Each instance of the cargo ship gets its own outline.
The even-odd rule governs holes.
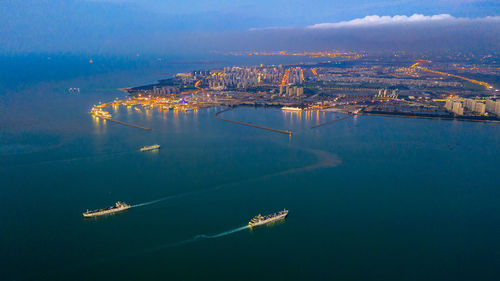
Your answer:
[[[111,214],[129,209],[131,206],[125,203],[119,201],[115,203],[115,206],[113,206],[101,209],[90,211],[88,210],[82,215],[86,218],[90,217],[94,217]]]
[[[262,225],[277,221],[286,218],[288,214],[288,210],[284,209],[285,210],[275,213],[265,216],[260,215],[260,214],[256,216],[248,223],[249,227],[253,227]]]
[[[141,152],[155,150],[160,148],[160,145],[159,144],[155,144],[157,145],[145,146],[140,149]]]
[[[302,111],[302,109],[297,107],[282,107],[281,109],[284,111]]]

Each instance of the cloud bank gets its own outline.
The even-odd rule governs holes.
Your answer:
[[[361,18],[333,23],[323,23],[307,26],[307,28],[318,28],[318,29],[350,27],[359,27],[380,25],[393,24],[417,23],[422,22],[444,21],[449,20],[453,20],[458,19],[448,14],[443,14],[427,16],[420,14],[414,14],[410,16],[403,15],[387,16],[372,15]]]
[[[288,50],[295,49],[336,49],[374,51],[416,51],[445,52],[455,51],[464,52],[498,52],[500,48],[500,16],[491,16],[474,18],[456,17],[449,14],[440,14],[432,15],[414,14],[410,16],[401,15],[391,16],[373,15],[351,20],[329,23],[324,23],[298,27],[279,27],[249,30],[246,37],[237,41],[241,48],[253,46],[257,49],[265,43],[275,50],[284,49]]]
[[[402,50],[425,51],[473,51],[496,52],[500,49],[500,16],[492,16],[471,18],[454,16],[447,13],[437,13],[429,15],[412,12],[408,15],[382,16],[376,12],[371,15],[344,21],[328,22],[328,18],[337,18],[333,15],[325,18],[310,18],[294,26],[288,21],[274,23],[258,17],[236,17],[230,13],[200,13],[192,15],[170,15],[160,14],[147,10],[136,11],[137,6],[126,4],[129,0],[100,0],[105,2],[88,1],[44,0],[29,2],[8,0],[11,5],[0,5],[0,27],[0,53],[50,53],[135,54],[139,53],[159,55],[172,54],[205,54],[238,51],[266,51],[287,50],[292,51],[338,49],[368,51],[387,51]],[[281,27],[267,28],[259,28],[272,25]],[[310,25],[308,24],[322,21],[326,22]],[[11,11],[25,11],[15,13]],[[252,26],[257,28],[248,30]]]

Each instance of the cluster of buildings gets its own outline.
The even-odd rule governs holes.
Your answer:
[[[446,100],[444,107],[447,110],[455,114],[456,115],[464,115],[464,109],[462,101],[454,100],[448,99],[450,100]]]
[[[284,86],[280,87],[279,95],[281,96],[296,97],[302,97],[304,94],[304,88],[302,87],[292,86],[294,87],[289,86],[283,87]]]
[[[495,115],[500,116],[500,100],[492,101],[494,100],[487,100],[485,103],[485,109],[487,112],[491,112],[497,114]]]
[[[287,84],[302,84],[305,80],[304,76],[304,72],[302,68],[300,67],[293,67],[289,68],[286,68],[283,73],[281,84],[283,86]]]
[[[159,96],[163,96],[173,94],[178,94],[180,93],[180,89],[178,87],[168,86],[164,86],[160,87],[154,86],[152,90],[146,90],[145,93],[147,95]]]
[[[420,60],[409,67],[402,66],[397,60],[382,64],[375,61],[368,61],[354,65],[340,61],[324,62],[316,64],[308,63],[293,65],[280,65],[229,67],[176,74],[173,78],[161,80],[155,85],[149,85],[128,89],[131,96],[148,97],[152,100],[133,100],[145,108],[156,107],[167,110],[187,110],[216,105],[235,105],[306,106],[314,104],[313,108],[342,107],[352,107],[347,112],[352,112],[365,106],[366,112],[426,116],[450,117],[450,112],[457,116],[465,116],[471,119],[500,119],[500,99],[473,99],[459,98],[455,96],[488,96],[492,90],[478,90],[476,86],[471,87],[470,83],[484,86],[489,84],[460,76],[432,70],[419,65],[425,62]],[[452,90],[454,97],[443,101],[442,96],[448,95]],[[339,93],[354,93],[332,102],[335,98],[340,97]],[[316,104],[330,102],[331,104]]]
[[[180,81],[181,81],[182,84],[187,84],[194,83],[196,80],[196,76],[193,75],[193,73],[189,73],[190,72],[186,73],[177,73],[175,76],[176,79]]]
[[[292,67],[286,68],[281,65],[273,66],[247,67],[226,67],[220,71],[213,72],[208,75],[202,76],[198,75],[199,81],[198,86],[203,87],[207,87],[213,90],[238,89],[244,89],[250,87],[272,85],[277,85],[286,86],[292,84],[302,84],[304,81],[304,73],[302,68],[298,67]]]
[[[229,88],[234,88],[239,89],[246,88],[259,82],[259,79],[264,79],[259,75],[259,71],[255,68],[230,67],[226,67],[223,71],[213,73],[209,76],[205,78],[205,81],[202,80],[201,86],[207,86],[213,90],[221,90]],[[273,76],[270,73],[269,76]]]
[[[457,98],[453,99],[447,99],[444,106],[446,110],[450,111],[456,115],[466,115],[463,113],[471,113],[475,115],[484,115],[488,113],[493,114],[500,116],[500,100],[495,101],[493,100],[488,100],[484,101],[471,99]]]
[[[374,96],[375,98],[384,99],[391,99],[396,100],[398,97],[397,89],[391,90],[393,91],[389,94],[387,89],[380,89],[376,95]]]
[[[391,78],[377,77],[349,76],[347,77],[341,74],[333,74],[327,73],[325,74],[319,74],[317,80],[320,81],[324,81],[341,83],[349,85],[365,83],[370,84],[382,84],[390,86],[399,86],[403,85],[407,86],[426,87],[447,87],[462,88],[463,84],[459,82],[447,81],[442,81],[434,79],[409,79]]]

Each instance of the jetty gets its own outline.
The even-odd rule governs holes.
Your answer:
[[[330,121],[320,124],[316,125],[311,127],[310,129],[314,129],[319,127],[327,125],[343,120],[353,117],[355,115],[350,114],[350,115],[340,118]]]
[[[103,119],[120,124],[133,127],[138,128],[144,130],[151,130],[151,128],[149,128],[133,124],[120,121],[109,118],[103,118]]]
[[[215,118],[220,120],[237,124],[256,128],[266,130],[280,133],[285,134],[291,136],[292,134],[292,132],[290,131],[282,130],[271,128],[266,127],[237,121],[219,117],[219,114],[229,111],[233,109],[232,107],[225,109],[214,114],[214,116]]]

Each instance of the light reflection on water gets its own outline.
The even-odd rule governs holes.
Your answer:
[[[147,106],[135,105],[131,107],[121,106],[113,106],[113,119],[141,126],[148,127],[157,120],[164,120],[163,124],[169,126],[175,130],[179,130],[183,127],[181,124],[189,121],[194,125],[192,129],[197,127],[198,119],[198,109],[187,111],[164,109],[157,107],[156,110]],[[245,122],[266,127],[285,130],[292,130],[294,134],[300,131],[307,130],[312,126],[327,122],[336,119],[339,113],[333,112],[327,112],[319,110],[289,111],[284,111],[278,108],[263,109],[272,112],[276,115],[282,115],[282,122],[274,124],[266,125],[266,121],[259,115],[255,115],[256,118],[246,120],[238,117],[234,118],[235,121]],[[124,126],[119,124],[110,124],[104,120],[94,120],[94,127],[100,134],[105,133],[108,126]],[[251,110],[255,111],[260,109],[252,107],[240,107],[224,114],[230,119],[233,114],[239,115],[239,111],[246,111]],[[201,110],[213,110],[208,107]]]
[[[110,261],[104,266],[94,266],[55,276],[47,275],[46,280],[91,279],[101,275],[103,279],[132,279],[147,270],[155,277],[160,276],[174,280],[218,279],[222,273],[213,268],[226,268],[225,281],[234,279],[232,267],[249,271],[239,279],[253,280],[258,277],[270,280],[349,279],[369,279],[376,275],[389,280],[401,280],[401,271],[394,271],[395,264],[414,273],[415,279],[456,280],[473,280],[479,271],[489,280],[498,280],[496,261],[500,252],[497,231],[491,226],[500,221],[497,173],[500,137],[498,126],[484,123],[359,116],[313,130],[309,127],[335,119],[337,113],[307,111],[299,114],[282,112],[278,109],[239,108],[226,114],[228,118],[276,128],[294,130],[294,135],[287,138],[283,135],[214,120],[215,107],[188,113],[169,111],[163,113],[165,122],[154,122],[161,117],[156,112],[150,119],[130,107],[117,109],[113,114],[118,120],[153,127],[153,131],[144,131],[96,119],[90,120],[87,110],[98,100],[110,101],[109,97],[91,93],[83,93],[77,97],[44,97],[33,103],[37,111],[25,112],[20,108],[8,109],[23,116],[40,116],[44,122],[25,121],[33,133],[2,144],[13,150],[26,150],[27,155],[0,156],[2,225],[1,245],[7,256],[0,274],[0,279],[15,280],[25,272],[32,273],[98,259],[108,253],[126,254],[130,251],[191,237],[198,233],[214,233],[245,222],[248,216],[286,206],[294,214],[286,221],[253,230],[253,238],[242,233],[180,249],[163,251],[157,256],[148,254],[125,262]],[[274,177],[263,177],[249,184],[239,183],[221,190],[136,210],[96,221],[84,221],[80,213],[90,206],[103,207],[118,200],[142,202],[163,196],[201,189],[238,179],[236,175],[252,179],[275,170]],[[341,156],[343,163],[338,166],[318,169],[299,169],[309,158],[293,149],[294,146],[319,149]],[[139,147],[157,142],[163,146],[160,150],[139,153]],[[267,266],[265,274],[252,275],[256,268],[272,264],[277,260],[285,266]],[[39,147],[51,149],[44,154],[32,151]],[[34,162],[40,164],[18,168],[12,166]],[[193,122],[199,122],[199,132],[192,130]],[[48,131],[59,138],[42,137]],[[299,172],[276,173],[288,168]],[[359,272],[360,265],[374,265]],[[254,250],[259,259],[248,256]],[[197,267],[196,271],[187,269],[186,265]],[[11,129],[20,127],[16,121]],[[183,134],[176,134],[184,126]]]
[[[73,144],[72,149],[81,149],[83,154],[94,156],[68,161],[52,162],[22,171],[36,179],[36,188],[22,177],[14,175],[15,181],[7,182],[7,187],[22,184],[29,187],[34,193],[28,196],[23,193],[16,197],[28,202],[22,211],[27,215],[42,213],[44,220],[33,220],[42,231],[47,231],[41,223],[62,230],[51,240],[18,229],[15,221],[8,216],[6,223],[36,251],[33,259],[22,257],[28,254],[17,244],[13,243],[20,253],[8,264],[21,264],[22,259],[35,260],[48,248],[61,256],[70,249],[78,255],[67,261],[50,258],[48,262],[65,265],[102,257],[101,252],[125,253],[188,238],[197,233],[215,233],[246,221],[247,217],[260,212],[267,213],[282,207],[292,209],[294,215],[286,220],[253,229],[251,238],[243,233],[215,241],[204,241],[176,252],[161,250],[162,259],[147,260],[152,254],[141,255],[145,262],[130,263],[131,268],[138,269],[146,263],[159,273],[166,260],[175,267],[179,259],[190,260],[189,254],[206,255],[211,266],[231,262],[223,257],[207,254],[213,243],[219,243],[219,249],[252,266],[244,249],[234,250],[233,246],[250,244],[260,252],[264,261],[275,252],[286,252],[292,242],[307,240],[307,245],[296,244],[293,251],[298,255],[307,255],[313,249],[319,249],[314,264],[303,262],[303,270],[308,274],[328,267],[331,255],[322,255],[323,250],[346,258],[346,265],[357,265],[368,260],[348,255],[354,251],[362,252],[366,247],[383,256],[384,264],[396,261],[384,255],[387,246],[400,236],[412,241],[416,238],[406,231],[421,232],[441,243],[448,243],[447,236],[465,232],[479,220],[473,214],[478,207],[483,212],[496,209],[498,194],[493,188],[485,191],[492,183],[493,161],[483,155],[499,155],[494,147],[499,134],[488,126],[461,122],[456,129],[451,122],[358,116],[312,130],[309,126],[334,120],[339,114],[319,111],[284,112],[276,108],[255,108],[241,107],[225,113],[227,118],[274,128],[293,130],[294,136],[289,136],[215,120],[212,114],[221,108],[209,108],[191,112],[167,111],[159,113],[155,110],[149,122],[143,114],[121,106],[114,115],[118,120],[154,128],[151,132],[95,119],[90,121],[88,112],[82,117],[96,132],[87,148],[80,148],[79,143]],[[81,211],[91,206],[99,207],[121,200],[128,202],[143,202],[166,196],[207,189],[225,182],[237,182],[229,187],[198,193],[202,195],[167,201],[101,220],[86,222],[80,219]],[[335,165],[314,165],[315,158],[326,152],[340,155],[343,162]],[[498,236],[480,223],[474,230],[492,242]],[[404,253],[423,249],[398,240],[404,252],[400,253],[408,261],[419,263]],[[432,232],[434,227],[420,227],[450,220],[444,235]],[[49,208],[33,208],[33,201],[40,200],[67,212],[55,213]],[[138,148],[157,143],[163,147],[158,150],[139,153]],[[91,153],[93,149],[108,153],[112,150],[126,152],[98,157]],[[293,147],[323,150],[316,156],[299,151]],[[474,130],[477,134],[466,135],[464,141],[456,136],[465,129]],[[456,146],[457,141],[468,145],[479,140],[489,145],[481,146]],[[474,160],[482,165],[466,166],[461,157]],[[409,216],[420,224],[399,224]],[[362,120],[364,131],[353,129],[353,124]],[[455,243],[467,251],[475,248],[459,241]],[[431,260],[435,245],[423,250]],[[461,165],[447,167],[448,157]],[[454,151],[441,144],[451,139]],[[415,176],[415,168],[425,172],[426,177]],[[383,235],[374,237],[370,233],[374,228]],[[50,169],[59,176],[54,179],[48,177]],[[441,173],[454,173],[454,177],[442,178]],[[414,142],[419,144],[418,154],[410,144]],[[91,171],[93,176],[89,179],[81,171]],[[111,259],[105,266],[121,265]],[[200,220],[200,213],[209,215],[210,219]],[[470,197],[481,206],[461,199]],[[433,221],[428,223],[429,217],[424,209],[432,213]],[[382,267],[389,277],[392,267]],[[84,272],[95,273],[96,268],[85,268]],[[78,252],[79,247],[88,247],[88,251]],[[474,192],[467,186],[463,182],[474,185]],[[284,261],[293,262],[291,257],[284,256]],[[177,135],[176,126],[184,129]],[[447,265],[456,265],[451,258]],[[387,180],[397,170],[397,176]],[[325,277],[332,273],[325,269]],[[279,274],[271,270],[273,278]],[[210,274],[205,269],[199,273]],[[431,179],[432,186],[425,185]],[[382,228],[377,226],[388,221]]]

